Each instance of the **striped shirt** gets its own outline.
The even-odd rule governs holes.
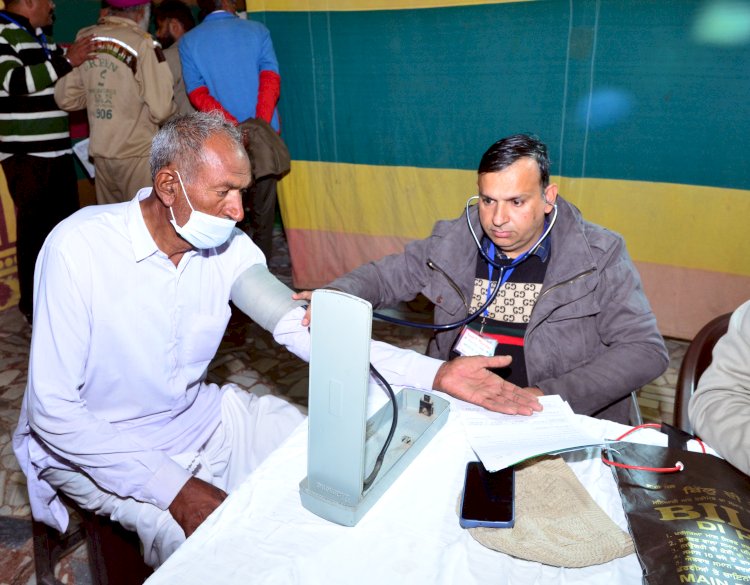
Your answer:
[[[41,28],[34,30],[27,18],[1,9],[0,14],[0,154],[0,158],[19,153],[33,154],[41,156],[55,156],[72,152],[70,139],[68,114],[57,107],[54,98],[54,85],[58,78],[68,73],[72,68],[64,57],[62,49],[57,46],[51,38],[45,36]]]

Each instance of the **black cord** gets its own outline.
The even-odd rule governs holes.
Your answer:
[[[398,420],[398,408],[395,395],[390,385],[380,373],[370,363],[370,370],[373,376],[384,386],[388,393],[392,405],[393,411],[392,421],[390,430],[381,450],[377,457],[372,471],[368,477],[364,480],[363,486],[363,490],[367,490],[371,486],[378,474],[382,465],[384,458],[386,452],[395,432]]]

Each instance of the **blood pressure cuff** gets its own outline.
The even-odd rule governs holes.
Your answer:
[[[515,485],[515,525],[511,528],[492,528],[480,527],[468,529],[471,535],[482,545],[517,558],[560,567],[584,567],[603,563],[634,553],[633,543],[629,535],[619,528],[595,502],[567,464],[559,457],[544,457],[516,466]]]
[[[272,332],[282,316],[295,307],[304,305],[303,301],[296,301],[291,298],[293,291],[281,282],[269,272],[267,266],[263,264],[255,264],[249,268],[238,277],[232,286],[231,293],[231,300],[236,306],[267,331]]]

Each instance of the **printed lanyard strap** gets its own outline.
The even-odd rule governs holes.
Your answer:
[[[47,41],[46,37],[42,31],[41,38],[37,36],[17,21],[8,15],[4,13],[0,13],[0,17],[4,18],[8,21],[16,25],[20,28],[29,32],[41,46],[44,51],[48,60],[51,56],[50,52],[47,45]]]
[[[504,285],[510,277],[514,270],[515,265],[501,268],[501,276],[497,285],[497,290]],[[491,287],[493,270],[493,266],[490,262],[488,265],[488,284],[486,297],[488,302],[491,296]],[[488,251],[489,258],[495,258],[495,247],[494,242],[491,242]],[[484,317],[489,317],[489,306],[484,312]]]

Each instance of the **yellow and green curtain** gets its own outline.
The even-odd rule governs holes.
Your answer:
[[[554,178],[560,185],[562,195],[580,207],[585,217],[624,235],[664,334],[690,338],[704,322],[750,298],[750,260],[746,240],[750,200],[750,122],[746,104],[750,89],[750,3],[745,1],[559,0],[504,2],[389,0],[249,0],[250,17],[263,21],[271,31],[282,74],[282,130],[293,157],[292,172],[281,182],[280,197],[283,220],[291,252],[295,287],[317,287],[366,261],[401,251],[407,241],[426,236],[436,219],[458,217],[468,196],[475,192],[475,169],[484,150],[497,139],[516,132],[533,132],[549,145]]]
[[[535,133],[549,145],[553,173],[563,196],[579,206],[586,218],[624,235],[664,334],[688,339],[712,316],[731,310],[750,297],[750,260],[746,238],[750,204],[750,0],[538,0],[534,1],[426,0],[245,0],[251,16],[270,28],[282,74],[281,110],[283,134],[293,156],[292,171],[280,184],[280,199],[297,288],[317,287],[362,263],[401,250],[407,241],[426,236],[437,219],[457,217],[475,188],[475,170],[482,153],[497,139],[515,132]],[[58,41],[72,41],[78,29],[96,20],[99,0],[58,2],[55,36]],[[7,195],[3,197],[2,266],[13,264],[7,243],[14,239]]]

